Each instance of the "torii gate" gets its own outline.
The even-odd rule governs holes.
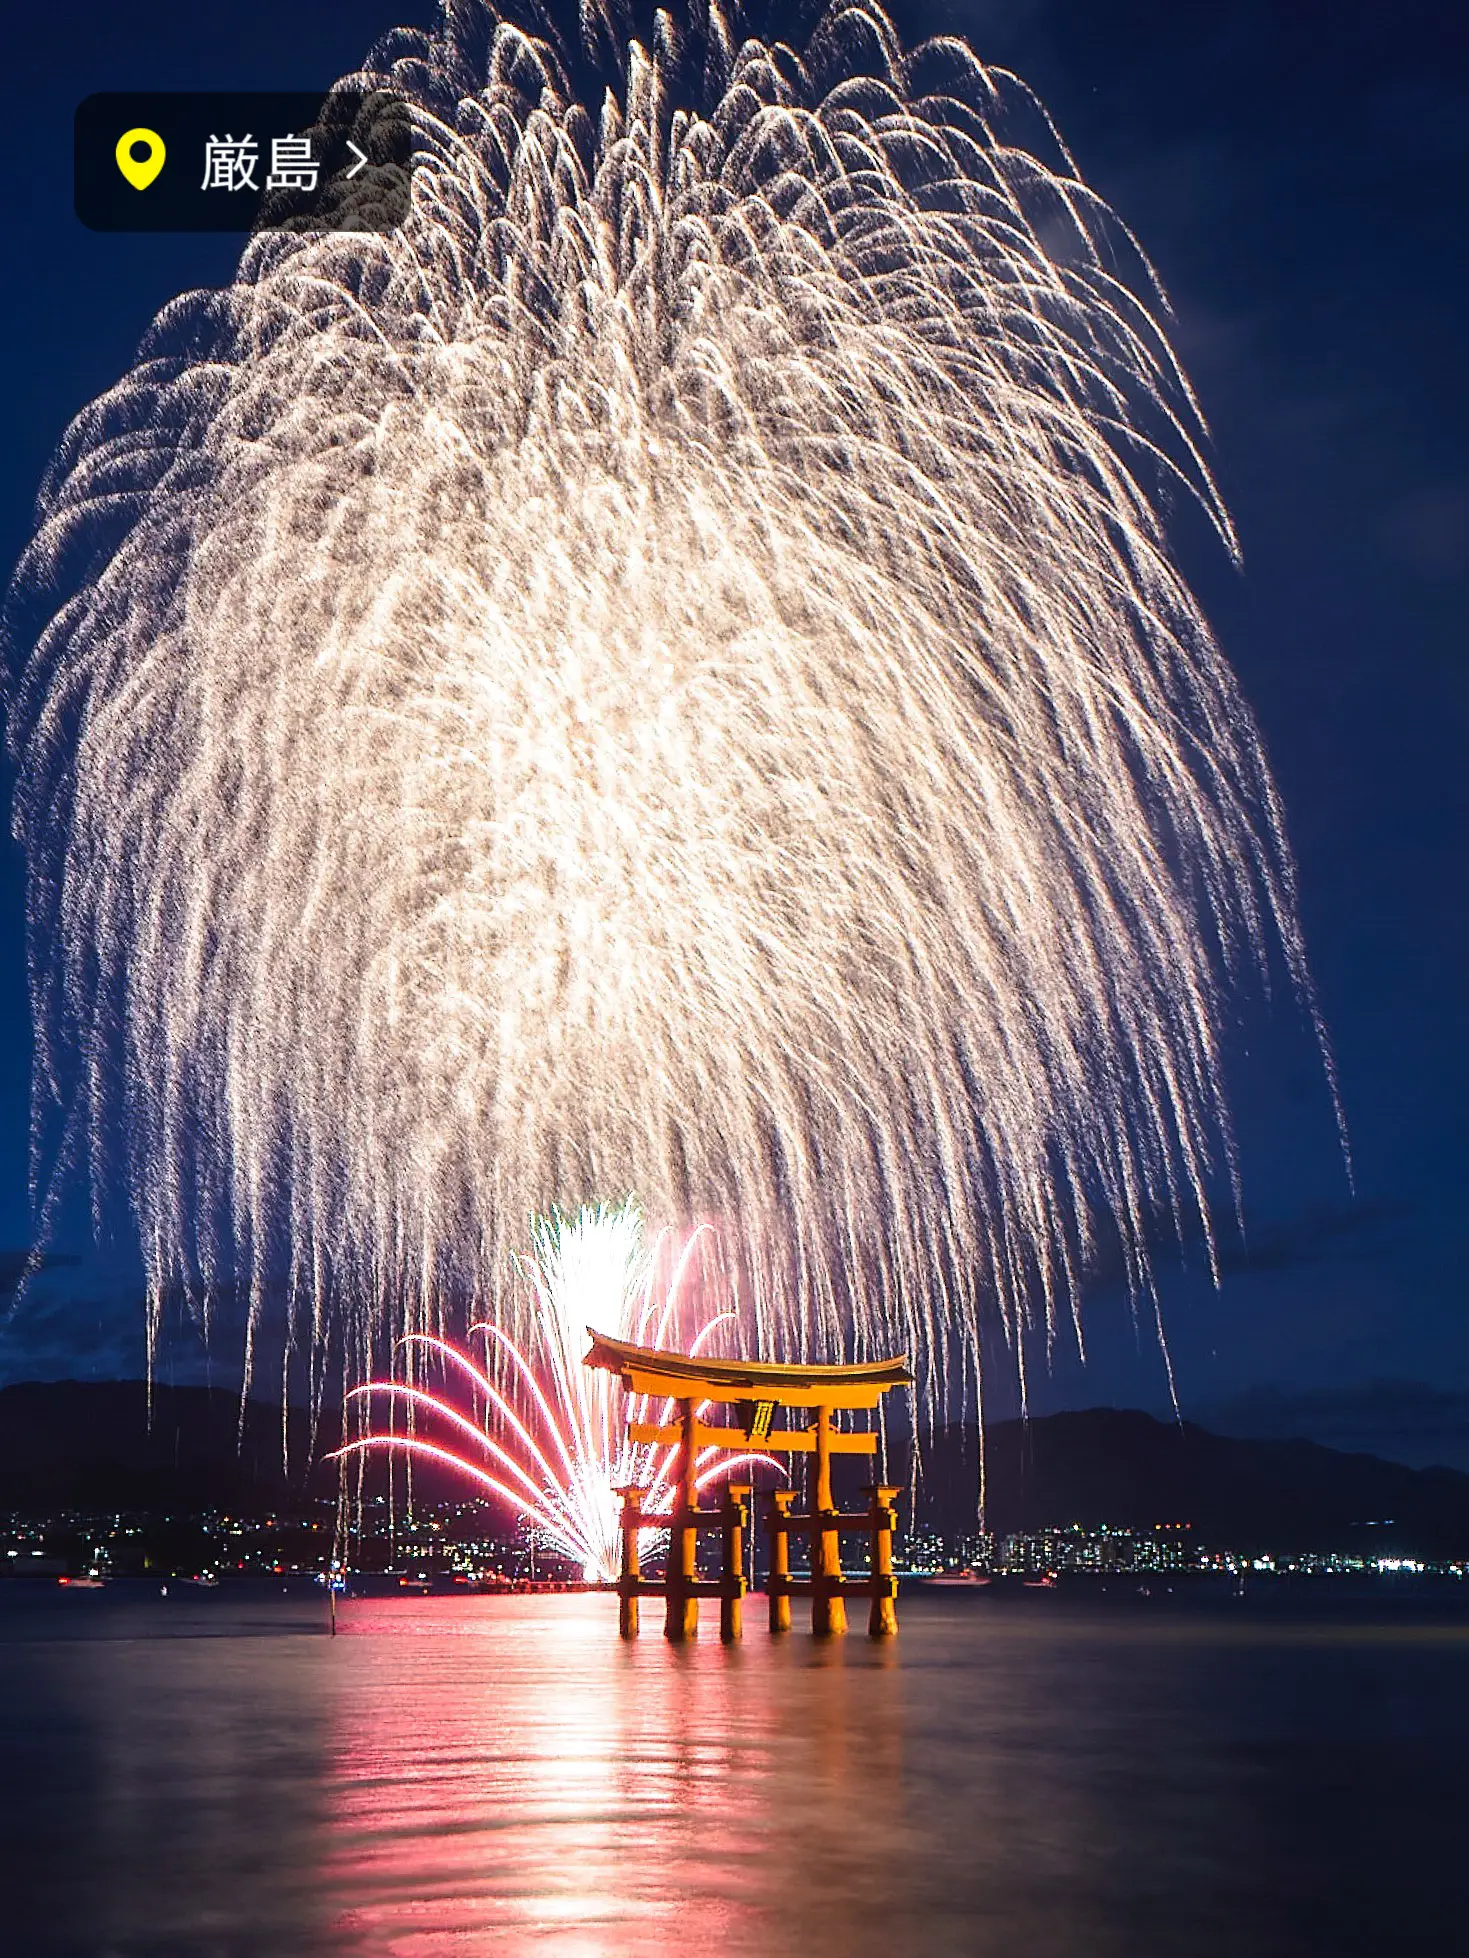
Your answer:
[[[664,1582],[642,1578],[638,1534],[651,1523],[642,1511],[643,1488],[623,1488],[619,1630],[625,1639],[639,1635],[639,1598],[662,1595],[666,1600],[665,1636],[676,1642],[697,1636],[700,1597],[721,1599],[721,1637],[728,1642],[742,1636],[743,1564],[749,1485],[725,1485],[718,1509],[699,1508],[695,1471],[701,1449],[710,1447],[815,1454],[815,1484],[809,1514],[793,1514],[794,1491],[772,1491],[765,1523],[770,1536],[769,1623],[772,1633],[790,1629],[792,1595],[811,1595],[813,1632],[820,1636],[845,1634],[847,1596],[870,1599],[869,1632],[874,1638],[896,1635],[896,1582],[891,1565],[897,1485],[868,1484],[869,1508],[854,1515],[833,1510],[830,1461],[833,1453],[876,1454],[876,1433],[838,1431],[831,1424],[834,1411],[876,1408],[884,1392],[913,1383],[906,1356],[852,1365],[784,1365],[714,1359],[637,1346],[587,1329],[593,1343],[584,1364],[616,1373],[628,1392],[679,1403],[678,1426],[633,1422],[628,1432],[635,1443],[679,1447],[679,1491],[669,1523],[670,1541]],[[870,1577],[847,1582],[840,1569],[839,1532],[866,1531],[872,1539]],[[699,1529],[722,1531],[723,1553],[720,1579],[708,1583],[698,1578],[696,1547]],[[810,1583],[791,1579],[788,1540],[793,1531],[811,1535]],[[775,1407],[815,1409],[814,1426],[773,1431]],[[711,1426],[698,1418],[704,1402],[732,1406],[740,1426]]]

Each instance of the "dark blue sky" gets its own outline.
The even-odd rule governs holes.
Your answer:
[[[1086,176],[1135,228],[1177,308],[1176,341],[1214,429],[1218,475],[1244,541],[1242,574],[1186,524],[1179,542],[1264,731],[1286,802],[1314,968],[1337,1055],[1356,1161],[1356,1199],[1348,1196],[1318,1070],[1292,1016],[1243,1007],[1234,1065],[1250,1229],[1217,1296],[1195,1272],[1164,1265],[1165,1310],[1185,1414],[1247,1429],[1287,1429],[1469,1467],[1469,1322],[1465,1319],[1466,861],[1469,843],[1465,605],[1469,569],[1469,398],[1464,379],[1469,286],[1469,30],[1458,5],[1262,3],[1205,8],[1157,0],[954,0],[921,16],[1022,74],[1047,102]],[[7,425],[0,461],[0,557],[12,563],[25,539],[38,476],[70,416],[124,370],[152,313],[182,288],[226,280],[237,245],[224,237],[97,237],[71,211],[71,117],[90,91],[129,88],[313,88],[348,69],[389,25],[431,17],[426,5],[257,0],[245,9],[84,4],[33,11],[10,31],[5,139],[12,271],[3,322]],[[0,1329],[0,1378],[139,1372],[143,1353],[136,1276],[125,1245],[93,1249],[80,1213],[63,1222],[48,1269]],[[30,1039],[24,968],[22,867],[12,846],[0,867],[0,1287],[30,1237],[26,1144]],[[1133,1336],[1122,1296],[1103,1283],[1091,1301],[1092,1355],[1085,1373],[1062,1352],[1035,1405],[1164,1404],[1164,1375],[1151,1338]]]

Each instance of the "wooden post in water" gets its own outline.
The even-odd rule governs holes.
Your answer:
[[[831,1480],[831,1407],[816,1407],[815,1476],[811,1523],[812,1629],[815,1636],[840,1636],[847,1632],[846,1606],[840,1590],[841,1578],[838,1530],[823,1525],[834,1509]]]
[[[685,1399],[681,1404],[681,1432],[679,1459],[680,1490],[671,1526],[667,1565],[665,1636],[676,1643],[698,1637],[699,1602],[693,1587],[697,1581],[697,1527],[693,1519],[697,1503],[696,1469],[698,1450],[697,1400]]]
[[[792,1622],[791,1600],[788,1588],[790,1574],[788,1521],[794,1500],[794,1490],[772,1490],[769,1497],[770,1559],[768,1602],[770,1633],[775,1634],[790,1631]]]
[[[744,1534],[747,1517],[745,1499],[750,1493],[750,1486],[725,1484],[721,1508],[723,1554],[721,1576],[721,1605],[720,1620],[721,1640],[726,1643],[738,1641],[742,1634],[742,1605],[745,1583],[743,1571]]]
[[[640,1555],[641,1506],[644,1492],[639,1486],[627,1486],[618,1491],[622,1501],[620,1525],[622,1537],[621,1576],[619,1582],[619,1634],[624,1639],[637,1639],[640,1627],[639,1593],[641,1580]]]
[[[875,1639],[896,1636],[898,1628],[896,1608],[896,1581],[893,1574],[892,1541],[897,1519],[894,1504],[900,1490],[895,1485],[869,1485],[871,1528],[871,1600],[868,1634]]]

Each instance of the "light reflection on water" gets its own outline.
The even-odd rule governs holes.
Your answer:
[[[1463,1622],[1080,1606],[1065,1601],[912,1600],[897,1646],[767,1639],[755,1608],[743,1647],[668,1648],[656,1631],[621,1646],[609,1598],[418,1599],[347,1603],[337,1640],[326,1639],[320,1600],[21,1598],[17,1586],[0,1603],[0,1951],[12,1958],[467,1958],[481,1952],[585,1958],[726,1954],[1069,1958],[1450,1951],[1469,1801],[1460,1767],[1469,1735],[1469,1631]]]
[[[393,1636],[423,1623],[412,1606],[357,1606],[343,1628],[375,1642],[374,1661],[337,1700],[329,1882],[345,1904],[344,1924],[371,1949],[416,1951],[466,1929],[538,1942],[548,1951],[654,1953],[673,1950],[691,1897],[703,1950],[770,1947],[787,1913],[806,1922],[818,1892],[828,1935],[885,1909],[892,1888],[884,1857],[873,1858],[873,1814],[901,1826],[900,1675],[895,1651],[854,1639],[836,1648],[753,1636],[732,1652],[711,1641],[673,1651],[656,1634],[628,1647],[615,1640],[603,1598],[506,1600],[492,1616],[471,1601],[441,1609],[430,1636]]]

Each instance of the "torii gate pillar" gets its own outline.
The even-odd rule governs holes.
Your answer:
[[[697,1638],[699,1616],[696,1513],[698,1502],[696,1475],[698,1452],[698,1402],[688,1398],[680,1404],[679,1492],[672,1520],[666,1571],[665,1636],[674,1642]]]
[[[819,1637],[844,1635],[847,1630],[846,1604],[842,1591],[838,1532],[833,1501],[831,1475],[831,1409],[823,1404],[816,1409],[815,1440],[815,1480],[812,1507],[811,1569],[813,1634]]]

